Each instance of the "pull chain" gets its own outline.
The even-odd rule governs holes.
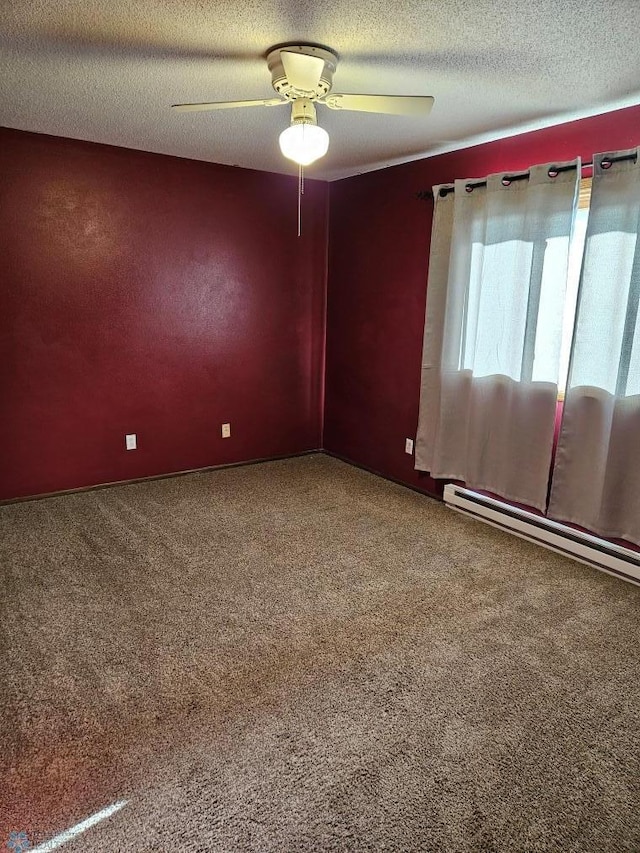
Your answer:
[[[302,184],[302,167],[299,163],[298,176],[298,203],[297,207],[298,219],[297,236],[300,237],[301,233],[301,206]]]
[[[298,186],[298,223],[297,236],[300,237],[301,235],[301,199],[304,194],[304,167],[299,163]]]

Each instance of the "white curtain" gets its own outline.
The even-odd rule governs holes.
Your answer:
[[[512,179],[520,176],[491,175],[484,186],[473,186],[474,181],[455,181],[455,192],[442,195],[439,187],[434,187],[435,206],[428,282],[419,421],[416,445],[416,467],[434,477],[463,480],[469,487],[493,491],[507,499],[545,509],[553,443],[562,324],[569,245],[580,175],[580,162],[532,167],[528,179]]]
[[[640,239],[640,164],[637,156],[640,148],[611,155],[597,155],[594,159],[594,176],[567,391],[553,478],[549,515],[559,520],[576,523],[607,537],[622,537],[640,545]]]

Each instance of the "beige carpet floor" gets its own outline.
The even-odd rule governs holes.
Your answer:
[[[434,501],[325,456],[318,455],[41,500],[0,508],[1,605],[0,622],[0,851],[12,832],[24,832],[33,848],[117,801],[126,805],[59,849],[67,851],[261,851],[599,851],[640,851],[640,589],[464,518]]]

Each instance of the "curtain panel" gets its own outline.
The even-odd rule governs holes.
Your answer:
[[[619,537],[640,544],[640,189],[639,148],[594,157],[594,175],[569,374],[548,514],[555,519],[576,523],[607,537]]]
[[[455,181],[455,191],[444,196],[434,187],[435,204],[427,294],[419,420],[416,443],[416,469],[428,471],[432,477],[462,480],[471,488],[493,491],[504,498],[545,510],[554,434],[558,375],[570,237],[576,207],[580,173],[580,160],[532,167],[526,179],[502,174],[489,176],[484,187],[473,181]]]

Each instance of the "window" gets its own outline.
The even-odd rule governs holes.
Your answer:
[[[591,177],[580,181],[579,203],[570,240],[565,236],[550,237],[539,244],[521,240],[513,240],[490,244],[472,242],[469,288],[465,298],[463,332],[460,342],[459,369],[472,370],[475,376],[505,375],[517,381],[557,382],[559,399],[563,398],[567,382],[570,356],[591,192]],[[536,301],[532,302],[526,287],[518,287],[518,281],[529,282],[532,265],[540,264],[540,284]],[[506,268],[513,270],[515,275],[506,279],[501,273]]]
[[[558,393],[559,399],[563,399],[568,379],[569,363],[576,311],[578,292],[589,210],[592,182],[591,178],[584,178],[580,181],[579,202],[570,245],[566,293],[563,317],[562,339],[560,357],[560,366],[558,384]]]

